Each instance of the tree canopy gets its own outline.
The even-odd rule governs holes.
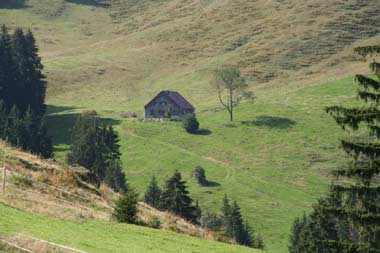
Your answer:
[[[46,83],[44,75],[42,74],[43,66],[40,58],[38,54],[38,49],[32,32],[28,30],[25,34],[21,28],[16,28],[14,32],[11,36],[6,26],[2,26],[0,33],[0,112],[0,137],[13,145],[20,147],[26,150],[44,157],[51,157],[53,153],[51,140],[47,132],[46,121],[44,117],[46,107],[45,103]]]
[[[248,91],[248,86],[245,79],[242,76],[239,69],[234,67],[227,67],[225,68],[219,69],[214,72],[213,82],[217,90],[220,103],[228,112],[230,117],[230,121],[233,121],[234,108],[238,106],[243,99],[249,99],[253,102],[254,97],[252,92]]]
[[[353,107],[337,106],[328,106],[325,111],[332,116],[340,127],[350,133],[349,137],[341,139],[341,148],[351,159],[348,165],[343,165],[333,173],[337,177],[331,186],[329,196],[321,200],[314,206],[313,211],[310,215],[296,221],[293,227],[293,232],[289,248],[291,253],[306,252],[348,252],[352,253],[371,252],[380,252],[380,189],[378,179],[380,169],[380,64],[374,60],[369,66],[374,75],[373,77],[358,74],[355,78],[358,87],[357,98],[363,105]],[[374,57],[380,55],[380,47],[376,46],[355,48],[356,53],[364,57],[369,56]]]

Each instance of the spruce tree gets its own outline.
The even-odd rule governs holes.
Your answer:
[[[45,117],[41,117],[43,118],[39,121],[38,131],[35,135],[35,145],[33,146],[32,147],[31,151],[36,154],[40,155],[44,158],[49,158],[53,156],[53,146],[51,138],[48,134],[47,122]]]
[[[223,217],[223,226],[225,227],[226,231],[226,235],[231,238],[234,236],[232,218],[232,208],[229,202],[229,200],[227,194],[225,194],[223,200],[222,205],[222,209],[221,209]]]
[[[83,112],[77,119],[72,131],[71,143],[70,152],[68,155],[68,162],[71,164],[77,164],[82,166],[92,171],[94,171],[93,167],[95,164],[97,156],[96,148],[98,147],[97,142],[97,131],[99,123],[94,112]]]
[[[8,31],[7,26],[3,25],[0,32],[0,100],[3,100],[8,112],[14,104],[14,98],[15,94],[12,93],[12,89],[16,82],[17,76],[17,68],[13,56],[13,51],[11,38]]]
[[[27,64],[31,69],[31,71],[27,72],[29,88],[31,91],[32,96],[30,96],[30,105],[33,111],[39,115],[44,114],[46,110],[45,99],[46,89],[46,85],[45,76],[42,74],[43,66],[41,62],[41,59],[38,54],[38,49],[33,33],[29,30],[25,33],[26,53],[25,57],[28,59]]]
[[[357,97],[358,101],[359,100],[365,103],[361,106],[353,107],[349,108],[341,106],[331,106],[326,108],[326,112],[333,116],[339,126],[343,129],[352,131],[358,133],[355,137],[347,138],[341,140],[341,147],[352,159],[351,164],[336,171],[333,173],[339,178],[347,178],[332,185],[331,190],[335,195],[339,195],[342,201],[342,205],[337,206],[329,205],[322,210],[342,221],[347,222],[358,232],[358,238],[346,240],[333,240],[323,241],[328,251],[331,252],[335,250],[355,252],[380,252],[380,208],[379,204],[380,196],[380,188],[376,179],[380,172],[380,63],[373,61],[370,65],[370,69],[374,74],[374,78],[358,74],[355,79],[359,87]],[[356,53],[364,57],[369,56],[380,56],[380,46],[368,46],[354,49]]]
[[[130,188],[122,195],[119,198],[116,202],[115,208],[113,214],[114,218],[119,222],[124,223],[130,223],[134,224],[137,223],[138,203],[138,194],[133,190],[135,189]]]
[[[153,176],[150,183],[144,196],[144,202],[152,206],[152,207],[159,208],[160,199],[161,193],[162,192],[158,184],[155,176]]]
[[[190,194],[187,190],[186,181],[183,181],[180,173],[177,170],[172,177],[165,182],[165,186],[161,195],[160,202],[160,209],[167,210],[171,212],[187,219],[191,221],[195,221],[196,217],[194,217],[194,206],[192,206],[192,199],[188,195]]]
[[[108,162],[107,160],[104,182],[116,192],[124,192],[128,189],[127,188],[126,180],[124,172],[122,170],[121,162],[118,160],[109,160]]]
[[[291,252],[342,252],[359,253],[380,252],[380,189],[378,179],[380,169],[380,64],[375,61],[369,65],[375,77],[370,77],[363,75],[356,75],[355,80],[359,87],[357,95],[357,99],[362,102],[361,106],[348,107],[340,106],[331,106],[326,108],[326,112],[331,115],[342,129],[349,132],[350,136],[341,140],[341,149],[351,157],[351,162],[332,173],[337,177],[330,189],[330,193],[328,197],[319,201],[308,218],[297,222],[293,230],[293,234],[289,248]],[[380,56],[380,46],[356,47],[355,52],[364,57],[369,56]]]
[[[291,232],[290,240],[288,248],[289,249],[289,253],[295,253],[299,252],[299,248],[302,241],[301,234],[304,230],[307,222],[307,217],[305,213],[300,220],[300,218],[296,218],[296,219],[293,223],[292,229]]]
[[[245,229],[243,219],[241,214],[241,210],[239,206],[235,200],[234,202],[231,209],[231,221],[232,225],[231,228],[232,236],[236,241],[239,245],[240,244],[248,246],[251,246],[251,239],[248,233]]]
[[[5,105],[3,100],[0,100],[0,138],[3,139],[4,139],[5,133],[5,128],[7,120],[7,113]]]

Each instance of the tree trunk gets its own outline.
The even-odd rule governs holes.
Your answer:
[[[230,92],[229,99],[229,106],[230,122],[234,121],[233,120],[233,90],[231,89],[228,91]]]

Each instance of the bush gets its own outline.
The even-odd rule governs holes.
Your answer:
[[[213,230],[220,230],[223,226],[223,217],[219,216],[216,214],[208,212],[205,212],[202,216],[200,220],[200,223],[202,227]]]
[[[183,128],[189,133],[196,133],[198,131],[199,127],[199,123],[196,118],[195,115],[191,114],[188,114],[183,118],[182,123]]]
[[[14,175],[10,178],[10,182],[16,185],[27,187],[31,187],[33,185],[33,181],[30,177],[23,175]]]
[[[157,217],[152,217],[148,222],[146,225],[149,227],[157,229],[160,229],[161,227],[161,223],[159,218]]]
[[[198,166],[194,168],[193,173],[194,176],[197,180],[199,185],[200,185],[204,186],[208,184],[208,182],[206,178],[205,171],[202,167]]]
[[[134,224],[137,223],[138,201],[138,194],[132,189],[128,189],[126,193],[124,194],[117,200],[115,209],[114,210],[113,215],[116,219],[118,222],[125,223],[130,223]]]

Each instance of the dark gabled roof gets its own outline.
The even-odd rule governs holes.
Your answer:
[[[145,109],[148,106],[155,100],[159,97],[163,95],[165,95],[169,97],[175,104],[184,109],[194,109],[193,105],[192,105],[179,93],[175,91],[171,91],[165,90],[166,91],[162,91],[157,95],[149,102],[145,105]]]

